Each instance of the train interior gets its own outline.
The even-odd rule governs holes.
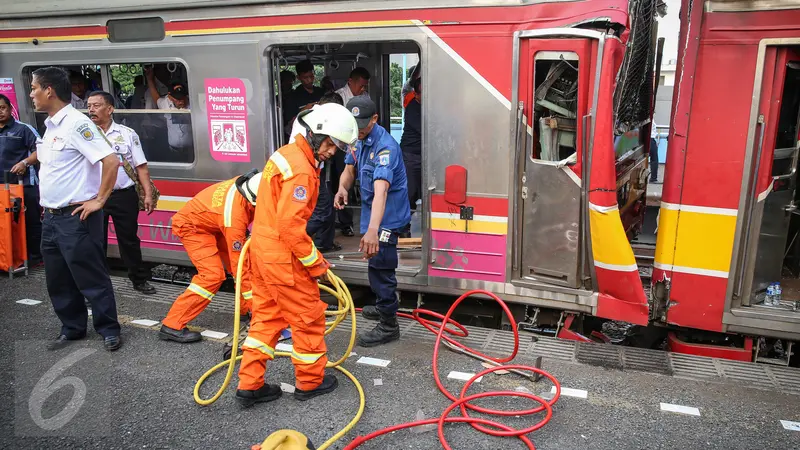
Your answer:
[[[71,105],[86,114],[88,97],[91,92],[101,90],[111,93],[115,98],[114,121],[135,130],[141,139],[144,152],[149,164],[169,163],[176,164],[192,164],[195,158],[192,129],[190,96],[176,93],[170,94],[171,88],[182,85],[184,93],[189,93],[188,79],[186,69],[180,62],[152,63],[91,64],[58,66],[69,72],[72,89]],[[35,124],[40,134],[44,134],[46,113],[37,111]],[[159,101],[151,93],[148,73],[151,73]],[[30,82],[32,72],[40,67],[29,66],[23,70],[26,77]],[[166,94],[174,96],[172,101]]]
[[[758,239],[750,305],[759,308],[765,308],[783,316],[800,314],[800,248],[800,193],[797,188],[797,167],[800,148],[800,57],[800,48],[795,46],[793,55],[784,67],[785,75],[783,90],[772,95],[775,100],[779,100],[780,106],[774,148],[772,173],[773,181],[772,191],[765,200],[760,232]],[[775,291],[774,283],[780,283],[780,294]]]
[[[314,85],[321,87],[327,92],[348,88],[348,81],[351,71],[358,67],[366,69],[371,74],[366,91],[378,108],[378,125],[383,126],[402,147],[406,145],[402,138],[405,128],[414,124],[405,120],[405,103],[418,100],[407,97],[414,71],[420,60],[420,51],[416,43],[407,41],[392,42],[318,43],[272,46],[265,53],[271,64],[274,83],[276,104],[273,112],[274,128],[281,131],[274,138],[276,148],[286,142],[296,113],[290,110],[292,90],[304,89],[296,78],[290,89],[281,82],[281,73],[287,71],[296,75],[295,64],[308,59],[314,65],[315,77]],[[325,252],[326,258],[336,261],[359,263],[365,264],[359,251],[360,242],[361,206],[358,184],[350,192],[349,202],[344,212],[335,212],[337,226],[334,249]],[[409,268],[420,268],[422,255],[423,199],[416,203],[416,211],[412,211],[411,236],[402,238],[398,246],[399,266]],[[338,184],[334,164],[326,164],[321,176],[335,195]],[[348,236],[341,230],[351,223],[354,235]],[[416,123],[416,129],[421,129],[421,123]]]

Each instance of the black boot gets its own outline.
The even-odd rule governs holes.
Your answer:
[[[279,385],[270,384],[266,384],[257,390],[237,390],[235,397],[243,407],[248,407],[253,405],[256,403],[260,403],[274,401],[281,397],[282,391]]]
[[[159,337],[162,340],[170,340],[181,343],[187,343],[196,342],[202,340],[202,335],[197,332],[189,330],[187,326],[181,330],[177,330],[163,325],[160,330]]]
[[[329,393],[335,390],[338,386],[338,380],[333,374],[326,374],[323,379],[323,382],[315,389],[306,391],[299,389],[295,389],[294,396],[295,399],[301,401],[307,401],[317,396]]]
[[[359,335],[357,340],[357,344],[362,347],[372,347],[398,340],[400,336],[400,332],[396,314],[389,316],[381,314],[380,323],[377,325],[369,332]]]
[[[374,305],[367,305],[362,308],[362,315],[365,319],[372,320],[380,320],[380,315],[377,309]]]

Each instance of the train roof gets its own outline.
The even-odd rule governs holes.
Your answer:
[[[499,6],[520,6],[539,3],[554,3],[576,0],[437,0],[433,2],[429,0],[390,0],[386,1],[364,0],[201,0],[111,0],[104,2],[89,3],[72,0],[0,0],[1,19],[22,19],[39,17],[70,16],[104,14],[130,14],[171,10],[238,7],[265,7],[269,8],[313,6],[326,12],[384,10],[392,9],[462,7]]]

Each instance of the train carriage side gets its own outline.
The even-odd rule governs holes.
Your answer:
[[[685,0],[682,5],[679,56],[653,278],[653,308],[656,319],[675,326],[709,331],[745,334],[738,347],[717,354],[742,361],[752,359],[753,336],[797,340],[800,336],[800,285],[798,281],[798,215],[794,212],[797,200],[795,188],[800,116],[800,2],[702,2]],[[694,352],[677,333],[670,336],[673,348]],[[771,295],[773,283],[782,284],[782,302]]]
[[[629,210],[644,201],[646,134],[649,113],[636,112],[620,131],[618,73],[640,69],[625,64],[624,24],[628,24],[628,3],[609,1],[601,5],[584,2],[563,3],[557,15],[549,3],[510,7],[380,11],[357,13],[300,14],[306,6],[284,6],[282,16],[251,14],[245,19],[215,18],[204,9],[207,19],[191,19],[192,12],[160,12],[164,36],[153,42],[110,42],[106,33],[48,40],[46,28],[16,33],[26,38],[0,47],[1,76],[13,78],[23,117],[36,118],[24,96],[29,68],[45,64],[76,65],[100,72],[99,83],[110,90],[120,65],[164,64],[183,67],[191,96],[189,112],[118,109],[117,118],[143,122],[149,117],[189,116],[193,146],[190,161],[151,161],[151,171],[163,195],[158,214],[139,217],[145,256],[154,262],[183,263],[186,255],[170,231],[168,220],[177,208],[208,184],[260,166],[280,143],[282,122],[277,119],[281,102],[277,74],[298,58],[310,56],[326,75],[341,80],[355,64],[367,66],[373,74],[369,88],[388,130],[395,100],[389,90],[393,55],[417,55],[423,66],[423,196],[420,221],[421,248],[401,257],[398,279],[402,289],[453,294],[468,288],[484,288],[504,295],[513,301],[645,324],[649,313],[629,241],[641,217]],[[215,140],[215,124],[243,125],[247,152],[221,152]],[[337,271],[348,282],[366,284],[365,263],[350,259],[347,250],[329,256],[337,261]],[[246,114],[218,114],[216,97],[245,96]],[[642,89],[646,80],[632,80],[628,90]],[[649,36],[649,27],[637,33]],[[164,153],[173,148],[162,143]]]

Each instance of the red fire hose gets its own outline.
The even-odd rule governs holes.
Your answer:
[[[560,399],[561,389],[559,382],[550,374],[536,367],[521,365],[501,365],[484,370],[470,378],[465,384],[458,397],[449,392],[441,382],[438,369],[438,354],[442,339],[472,354],[487,358],[499,364],[508,363],[516,357],[519,347],[519,331],[514,327],[514,348],[512,353],[504,358],[497,358],[483,354],[454,340],[444,333],[457,337],[465,337],[469,334],[465,327],[450,318],[454,311],[461,302],[473,295],[480,294],[490,297],[500,305],[511,322],[514,323],[513,316],[505,303],[494,294],[483,290],[472,290],[464,294],[455,301],[445,315],[423,309],[416,309],[410,314],[399,313],[398,316],[415,320],[432,332],[437,334],[432,360],[433,374],[438,390],[454,403],[445,409],[439,418],[417,421],[391,426],[366,435],[357,437],[343,450],[352,450],[375,438],[398,430],[433,424],[437,424],[439,441],[444,449],[452,450],[444,435],[444,423],[468,423],[474,428],[488,435],[500,437],[516,437],[526,444],[529,449],[534,450],[535,446],[526,435],[543,427],[552,418],[552,406]],[[476,380],[487,374],[507,369],[514,369],[541,374],[552,382],[556,389],[554,397],[548,401],[530,393],[507,391],[486,392],[467,396],[467,391]],[[541,404],[528,410],[512,411],[494,410],[477,406],[470,403],[474,400],[498,396],[527,398]],[[519,430],[494,421],[469,416],[467,409],[482,413],[503,417],[532,415],[546,410],[545,417],[532,426]],[[447,417],[456,408],[460,409],[462,417]],[[436,322],[420,317],[423,315],[433,317],[442,321]],[[455,328],[448,328],[452,324]]]

